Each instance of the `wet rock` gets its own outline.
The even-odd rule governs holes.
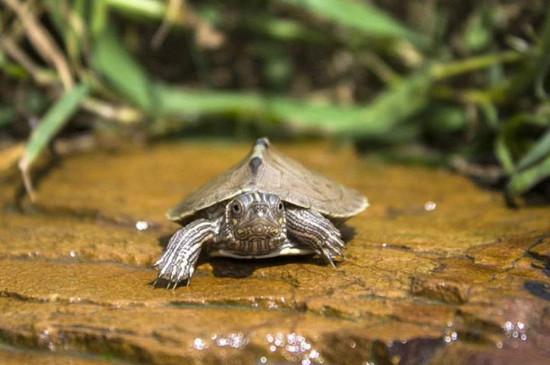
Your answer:
[[[60,364],[83,365],[105,365],[121,363],[117,361],[110,360],[106,355],[104,360],[100,357],[91,357],[90,355],[78,354],[54,353],[55,352],[38,351],[30,349],[18,349],[6,346],[0,345],[0,364],[15,364],[38,365],[56,365]]]
[[[536,239],[531,246],[528,251],[529,254],[542,261],[550,262],[550,233]]]
[[[281,146],[285,152],[326,175],[366,193],[372,207],[347,222],[345,259],[332,269],[313,256],[249,261],[201,258],[191,286],[169,290],[151,287],[157,273],[150,267],[177,226],[164,218],[164,212],[196,187],[243,157],[249,146],[214,143],[184,143],[85,153],[66,158],[54,165],[37,181],[38,202],[33,206],[17,192],[15,177],[4,177],[2,183],[10,189],[0,190],[0,340],[24,351],[15,355],[1,350],[0,357],[11,356],[13,363],[34,363],[28,349],[53,352],[52,358],[65,355],[82,363],[101,363],[103,354],[118,360],[159,364],[243,364],[295,363],[300,364],[375,364],[500,363],[523,357],[536,364],[548,357],[550,300],[545,297],[550,280],[547,274],[549,208],[532,207],[516,210],[507,209],[498,192],[483,191],[466,179],[443,170],[382,164],[374,159],[359,160],[349,149],[315,145]]]
[[[429,298],[452,304],[461,304],[468,301],[470,293],[475,286],[481,286],[485,282],[489,281],[494,273],[494,271],[484,266],[473,264],[467,260],[461,259],[441,259],[440,266],[429,274],[420,275],[413,277],[411,288],[411,294]]]
[[[0,257],[37,258],[64,259],[71,261],[112,261],[138,265],[150,265],[156,258],[160,246],[158,236],[159,232],[139,232],[134,228],[107,223],[99,219],[76,218],[71,215],[61,215],[41,213],[24,214],[16,213],[2,215],[2,222],[5,228],[0,230]]]

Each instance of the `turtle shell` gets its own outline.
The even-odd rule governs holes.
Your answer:
[[[308,169],[298,162],[280,153],[271,146],[267,138],[259,138],[248,156],[237,164],[220,175],[214,178],[188,196],[176,206],[167,212],[167,217],[171,220],[182,223],[197,212],[234,197],[244,192],[259,191],[278,195],[281,200],[303,208],[315,210],[330,218],[344,219],[359,213],[368,206],[367,199],[358,191],[346,187]]]

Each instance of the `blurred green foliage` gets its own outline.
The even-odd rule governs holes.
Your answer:
[[[451,161],[458,156],[467,163],[461,172],[483,176],[483,166],[499,164],[499,171],[490,182],[506,181],[505,192],[512,198],[526,192],[550,176],[550,103],[546,92],[550,62],[550,8],[545,1],[508,2],[495,0],[488,2],[317,0],[210,0],[196,1],[174,0],[0,0],[0,136],[20,136],[30,116],[43,116],[38,126],[31,131],[21,165],[26,169],[61,128],[69,128],[81,119],[89,132],[104,127],[159,137],[183,132],[216,118],[223,133],[232,133],[233,125],[251,125],[253,133],[273,132],[290,136],[321,134],[354,140],[361,146],[422,145],[432,159]]]

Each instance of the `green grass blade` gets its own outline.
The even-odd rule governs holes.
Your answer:
[[[112,85],[117,92],[151,115],[168,117],[178,115],[192,116],[208,114],[233,113],[247,115],[251,114],[263,119],[285,121],[297,127],[307,128],[345,135],[382,136],[396,125],[424,107],[428,101],[428,92],[432,79],[428,67],[409,77],[404,79],[380,95],[370,104],[363,106],[340,106],[329,103],[316,103],[277,96],[273,97],[250,93],[184,89],[151,82],[148,76],[139,63],[122,47],[116,35],[110,31],[102,34],[98,39],[93,65]]]
[[[371,103],[365,106],[340,106],[328,103],[317,103],[281,97],[271,97],[250,93],[210,91],[201,91],[158,85],[156,94],[159,102],[159,114],[166,116],[172,116],[176,115],[193,116],[204,114],[214,114],[229,113],[245,115],[253,115],[266,120],[277,120],[289,123],[295,127],[331,132],[337,134],[359,136],[382,136],[387,133],[399,123],[416,113],[428,103],[428,91],[432,81],[427,72],[421,72],[399,83],[396,87],[390,89],[383,93]]]
[[[97,37],[93,61],[93,65],[96,70],[103,75],[112,86],[116,92],[125,97],[132,103],[138,106],[148,113],[153,114],[154,104],[154,97],[151,84],[147,74],[141,65],[132,57],[123,44],[112,30],[107,29]]]
[[[546,157],[550,156],[550,129],[548,129],[544,135],[536,142],[526,155],[522,158],[518,164],[518,170],[520,171],[525,169],[532,165],[538,161]]]
[[[26,146],[24,154],[20,162],[21,168],[25,168],[31,165],[34,160],[52,139],[55,135],[64,125],[77,109],[80,104],[90,91],[86,84],[81,84],[68,91],[49,109],[36,128],[34,129]]]
[[[108,8],[105,0],[95,0],[90,7],[90,21],[89,19],[91,34],[96,38],[104,32],[106,31],[108,20]]]
[[[536,51],[533,56],[527,59],[522,69],[518,72],[514,76],[507,85],[504,90],[500,91],[501,95],[499,95],[500,102],[504,102],[515,99],[517,97],[522,95],[534,83],[536,88],[539,79],[544,76],[546,68],[545,65],[550,64],[550,7],[547,7],[547,11],[545,15],[545,20],[538,43],[536,47]]]
[[[261,113],[263,108],[263,101],[261,96],[253,93],[200,90],[195,90],[158,84],[156,89],[160,107],[160,114],[166,116],[182,115],[187,116],[198,116],[204,114],[221,114],[226,113],[249,114],[254,114]]]
[[[32,189],[28,175],[28,170],[32,164],[57,133],[65,124],[76,111],[79,106],[89,92],[89,87],[85,84],[81,84],[69,90],[49,109],[36,128],[32,132],[30,138],[25,147],[23,155],[19,163],[19,167],[22,171],[26,187],[32,198]]]
[[[495,139],[494,151],[496,156],[507,175],[513,174],[515,170],[514,163],[513,159],[507,145],[504,137],[502,133]]]
[[[346,0],[281,0],[284,2],[294,6],[302,8],[318,16],[329,20],[342,26],[353,29],[366,36],[373,37],[384,37],[406,39],[417,45],[421,46],[427,42],[425,37],[409,29],[393,18],[384,12],[373,6],[362,2]]]
[[[315,43],[321,43],[326,42],[327,38],[323,36],[321,32],[308,28],[296,21],[285,19],[281,19],[269,16],[258,15],[254,14],[243,18],[242,25],[250,30],[264,34],[274,39],[282,41],[305,41]]]
[[[507,193],[511,196],[516,196],[521,194],[527,191],[544,179],[550,176],[550,155],[543,160],[543,161],[512,176],[512,177],[507,187]]]
[[[333,119],[330,124],[335,132],[353,135],[377,135],[381,136],[391,130],[398,124],[417,113],[427,105],[429,101],[429,92],[433,81],[427,69],[404,78],[394,86],[383,92],[369,104],[361,108],[358,115],[352,119],[348,118],[341,119],[337,118]]]
[[[163,18],[166,14],[166,6],[165,2],[156,0],[102,0],[110,7],[121,12],[150,17],[153,18]]]
[[[382,137],[400,123],[427,105],[428,99],[428,92],[431,85],[431,78],[426,71],[421,71],[400,81],[397,85],[383,92],[369,104],[361,106],[337,106],[329,104],[321,104],[290,102],[283,102],[281,98],[270,104],[270,109],[282,118],[297,126],[308,127],[342,135]]]

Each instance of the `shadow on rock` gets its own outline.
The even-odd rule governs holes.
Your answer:
[[[524,287],[528,292],[537,297],[544,300],[550,301],[550,285],[547,283],[542,282],[538,281],[530,281],[532,280],[524,282]]]
[[[344,224],[337,225],[337,227],[340,231],[342,236],[342,239],[347,243],[353,239],[355,237],[356,233],[356,228],[343,223]]]
[[[325,263],[319,258],[315,256],[310,255],[306,256],[290,256],[259,259],[238,259],[214,257],[208,258],[208,262],[212,265],[214,276],[219,277],[245,278],[251,276],[256,270],[269,267],[286,265],[292,263],[297,263],[321,266],[325,266]]]
[[[330,363],[363,364],[373,364],[390,365],[394,364],[405,365],[415,365],[428,364],[435,353],[444,343],[443,338],[413,338],[406,341],[396,341],[384,342],[377,339],[364,338],[360,336],[353,335],[349,336],[344,333],[340,334],[323,337],[323,342],[331,344],[325,353],[325,357]]]
[[[159,237],[158,238],[157,240],[159,245],[163,250],[163,252],[166,248],[168,244],[171,237],[172,237],[173,233],[169,234],[166,234]]]
[[[175,283],[163,278],[157,278],[157,279],[150,281],[147,285],[152,287],[154,289],[172,289],[172,290],[176,289],[180,287],[185,287],[189,285],[191,281],[187,280],[183,280],[179,282]]]

